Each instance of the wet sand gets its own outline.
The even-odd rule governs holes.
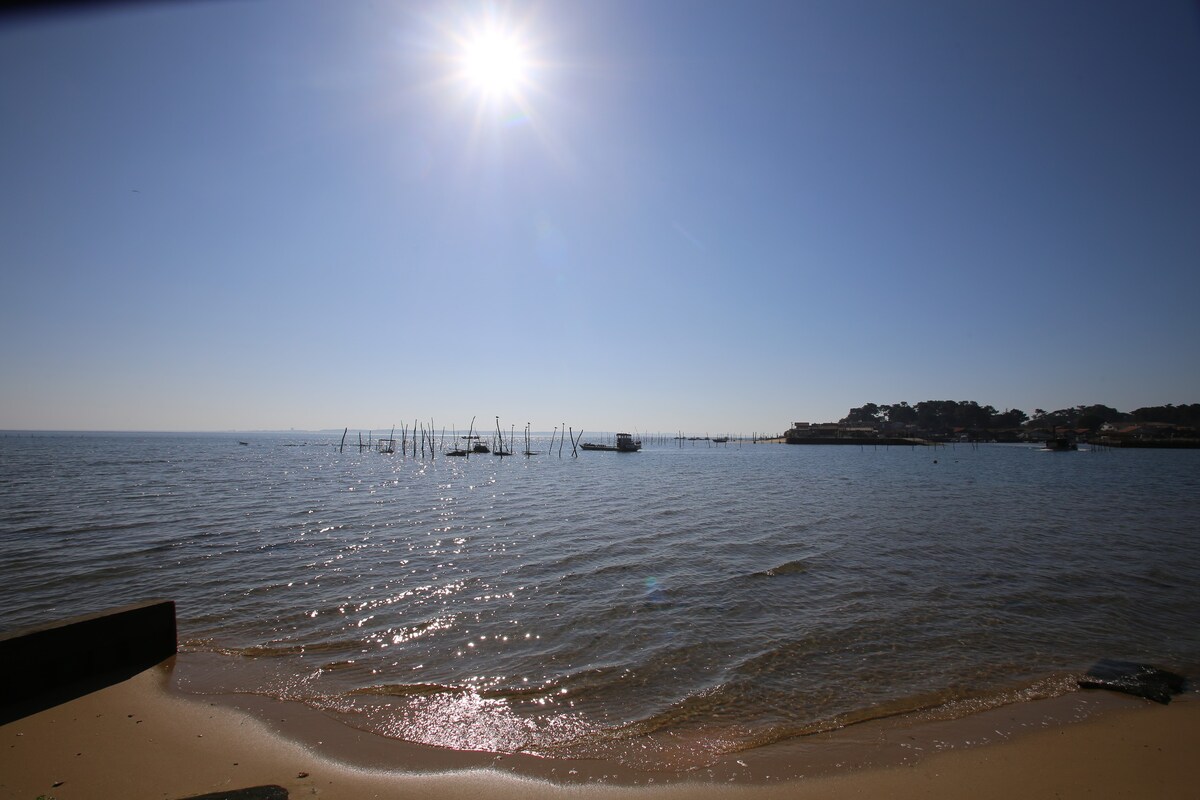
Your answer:
[[[169,663],[110,687],[0,727],[0,796],[16,798],[174,798],[266,784],[285,786],[291,797],[354,798],[558,798],[562,797],[631,798],[831,798],[1192,797],[1200,780],[1200,762],[1192,756],[1200,735],[1200,700],[1189,694],[1166,706],[1105,692],[1085,693],[1098,708],[1081,721],[1046,726],[1037,720],[1069,716],[1080,700],[1035,701],[966,719],[937,723],[905,721],[812,737],[790,746],[753,751],[674,783],[643,775],[643,786],[565,783],[576,766],[592,776],[604,774],[605,765],[475,753],[464,754],[410,745],[355,732],[295,705],[235,699],[255,714],[229,707],[226,700],[182,696],[169,690]],[[996,736],[978,736],[987,745],[939,750],[938,743],[970,739],[991,729]],[[886,751],[907,754],[887,767]],[[826,766],[801,774],[799,763]],[[632,776],[609,773],[621,784]]]

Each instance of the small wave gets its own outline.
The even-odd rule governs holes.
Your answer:
[[[790,721],[761,724],[732,712],[746,707],[744,687],[727,684],[704,690],[662,709],[618,726],[598,729],[576,739],[545,745],[538,749],[540,755],[571,757],[595,757],[604,754],[622,761],[638,762],[654,755],[643,751],[647,742],[654,742],[663,764],[675,763],[686,756],[672,752],[670,741],[687,742],[693,756],[708,758],[744,752],[785,741],[903,716],[922,722],[954,720],[1013,704],[1059,696],[1075,691],[1078,675],[1062,673],[1038,679],[1022,685],[992,691],[964,692],[951,690],[900,697],[866,707]],[[711,724],[716,719],[739,719],[725,729]]]
[[[807,559],[797,559],[760,572],[754,573],[754,577],[775,577],[794,574],[801,574],[808,571],[810,567],[810,561]]]
[[[443,695],[460,695],[468,693],[470,690],[464,687],[434,683],[417,683],[415,684],[386,684],[364,687],[352,690],[348,694],[357,696],[366,695],[374,696],[405,697]]]
[[[225,656],[234,656],[250,658],[278,658],[311,654],[342,652],[357,645],[355,641],[336,640],[314,643],[282,645],[258,645],[236,648],[227,647],[214,644],[211,639],[201,638],[188,639],[184,644],[187,649],[199,652],[211,652]]]

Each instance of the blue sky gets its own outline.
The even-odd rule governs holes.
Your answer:
[[[473,415],[547,430],[562,422],[592,430],[780,431],[794,420],[828,421],[863,403],[955,399],[1030,410],[1099,402],[1121,408],[1200,401],[1200,12],[1193,2],[629,2],[564,0],[535,3],[173,3],[5,22],[0,34],[0,429],[189,430],[382,427],[418,417],[464,428]],[[520,86],[489,95],[459,74],[463,46],[491,25],[518,43],[526,61]]]

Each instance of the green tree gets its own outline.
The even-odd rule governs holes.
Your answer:
[[[1168,404],[1164,406],[1146,407],[1138,408],[1129,415],[1134,420],[1138,422],[1158,422],[1193,427],[1200,427],[1200,404],[1179,405]]]
[[[876,403],[868,403],[863,406],[855,408],[851,408],[849,414],[839,422],[845,424],[874,424],[880,421],[881,417],[881,409]]]
[[[885,408],[887,421],[891,423],[904,424],[914,424],[917,420],[917,411],[905,401],[902,401],[897,404],[883,407]]]
[[[1028,420],[1026,413],[1019,409],[1009,409],[1001,413],[997,413],[993,415],[989,422],[989,427],[997,429],[1011,428],[1015,428],[1020,426]]]

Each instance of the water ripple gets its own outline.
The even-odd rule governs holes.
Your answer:
[[[664,447],[638,453],[433,460],[338,450],[335,436],[261,435],[250,448],[225,435],[0,438],[0,594],[9,628],[157,596],[175,598],[185,651],[220,662],[218,688],[298,699],[386,735],[445,746],[626,760],[630,764],[683,763],[911,709],[969,709],[1070,690],[1072,676],[1101,656],[1133,658],[1194,674],[1200,663],[1200,505],[1195,501],[1200,454],[1185,451],[1046,454],[1011,446],[929,452],[910,448]]]

